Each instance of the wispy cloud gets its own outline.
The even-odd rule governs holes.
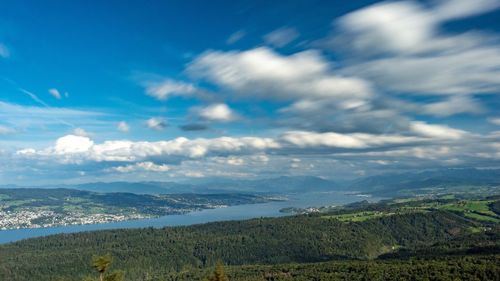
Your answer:
[[[463,94],[494,93],[500,91],[500,82],[494,78],[500,75],[500,48],[498,36],[483,32],[471,31],[459,34],[448,34],[442,31],[440,27],[449,20],[477,15],[500,7],[499,1],[493,0],[469,1],[455,0],[453,1],[438,1],[436,6],[426,7],[414,1],[382,2],[353,12],[337,20],[337,29],[330,41],[336,50],[344,49],[351,60],[355,62],[347,69],[346,73],[354,73],[377,83],[379,87],[388,91],[416,94]]]
[[[9,58],[10,56],[10,52],[6,45],[5,45],[1,43],[0,44],[0,57],[3,58]]]
[[[77,128],[74,124],[104,116],[105,114],[99,112],[87,110],[82,110],[44,106],[29,106],[9,103],[0,101],[0,118],[4,122],[20,127],[43,126],[60,124],[73,128]]]
[[[35,94],[29,91],[22,88],[19,88],[18,90],[23,93],[30,97],[33,100],[39,104],[47,108],[50,108],[50,106],[41,99]]]
[[[18,86],[18,84],[14,81],[4,77],[1,78],[5,81],[6,81],[14,86],[19,92],[23,93],[29,97],[34,101],[47,109],[51,110],[55,109],[48,104],[40,98],[35,94],[23,88]],[[75,127],[75,125],[69,122],[64,119],[60,118],[53,114],[52,119],[53,119],[59,123],[67,126],[74,127]],[[8,104],[4,103],[4,107]],[[59,92],[56,93],[59,94]]]
[[[175,96],[189,96],[193,95],[197,91],[196,87],[192,84],[173,80],[169,79],[167,79],[160,81],[149,81],[144,83],[146,88],[146,93],[151,96],[159,100],[163,101]]]
[[[230,45],[233,44],[234,44],[242,39],[246,34],[247,33],[243,30],[239,30],[230,35],[226,41],[226,43]]]
[[[445,100],[433,103],[429,103],[423,106],[424,112],[434,116],[443,117],[449,116],[457,114],[478,114],[482,113],[486,111],[478,100],[467,96],[453,96]]]
[[[0,135],[5,135],[12,134],[16,132],[16,130],[12,128],[0,125]]]
[[[299,37],[299,33],[296,29],[288,27],[284,27],[273,31],[269,33],[264,36],[264,40],[269,44],[276,47],[283,47],[287,45],[295,40]]]
[[[488,118],[488,122],[492,123],[492,124],[500,126],[500,117],[490,117],[492,118]]]
[[[58,89],[52,88],[48,90],[49,94],[53,96],[53,97],[57,99],[61,99],[62,97],[62,96]]]

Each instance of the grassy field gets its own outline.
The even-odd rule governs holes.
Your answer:
[[[461,213],[466,217],[472,219],[481,221],[497,223],[500,222],[500,218],[491,210],[489,206],[493,201],[487,200],[470,200],[468,201],[460,201],[455,203],[447,204],[437,207],[439,209]]]
[[[452,211],[459,211],[463,212],[470,211],[482,213],[488,215],[496,215],[490,209],[488,205],[492,203],[494,201],[484,200],[479,200],[475,201],[460,201],[455,203],[447,204],[444,205],[440,208]]]
[[[477,221],[495,223],[500,223],[500,217],[491,210],[489,205],[494,201],[490,200],[464,200],[448,202],[443,202],[445,203],[435,201],[431,203],[425,201],[417,198],[411,198],[407,199],[400,199],[394,200],[392,204],[388,204],[392,207],[387,210],[379,211],[368,211],[364,210],[338,214],[332,214],[324,215],[323,218],[328,219],[335,219],[346,222],[359,222],[397,214],[418,213],[428,212],[432,210],[440,210],[452,212],[459,214],[464,217]],[[413,205],[399,206],[401,204],[405,204],[413,201]],[[453,198],[447,197],[447,201]]]
[[[323,216],[323,218],[330,219],[332,218],[337,219],[341,221],[345,221],[358,222],[365,221],[371,219],[387,216],[394,214],[395,213],[389,213],[370,211],[365,211],[361,212],[358,212],[345,214],[335,215],[329,215]]]

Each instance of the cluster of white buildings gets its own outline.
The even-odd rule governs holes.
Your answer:
[[[72,225],[91,224],[95,224],[146,218],[146,216],[138,214],[129,214],[125,215],[121,214],[105,214],[99,213],[95,214],[73,213],[62,214],[49,210],[28,210],[10,211],[0,210],[0,230],[27,228],[39,228]]]

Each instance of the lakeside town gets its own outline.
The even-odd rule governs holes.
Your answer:
[[[242,194],[189,194],[151,195],[124,193],[97,193],[84,191],[64,189],[0,189],[0,230],[31,228],[42,228],[73,225],[98,224],[158,217],[168,215],[177,215],[207,209],[223,208],[228,206],[244,204],[261,203],[267,202],[274,199],[256,195]]]
[[[74,213],[76,212],[62,214],[49,210],[38,210],[34,211],[26,210],[12,212],[10,211],[0,211],[0,230],[18,229],[27,228],[43,228],[60,226],[73,225],[96,224],[122,221],[147,218],[149,217],[141,214],[110,214],[98,213],[94,214]]]

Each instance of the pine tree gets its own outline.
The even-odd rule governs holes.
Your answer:
[[[212,277],[209,278],[208,281],[229,281],[229,280],[224,271],[224,268],[221,262],[218,262],[216,266],[215,270]]]
[[[104,281],[104,275],[107,270],[111,264],[112,260],[112,258],[110,254],[103,256],[98,256],[93,258],[92,262],[92,266],[99,272],[99,279],[100,281]]]

